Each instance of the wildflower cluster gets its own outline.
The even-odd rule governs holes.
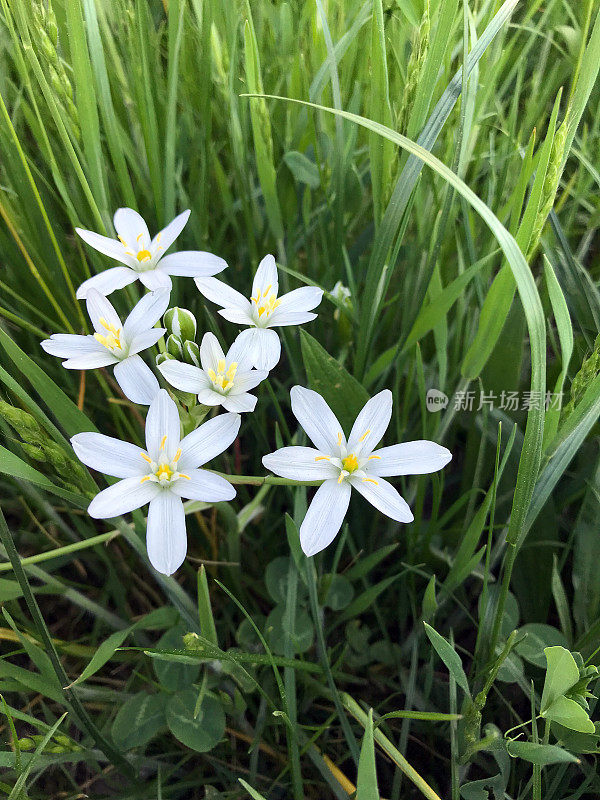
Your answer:
[[[303,324],[317,318],[313,310],[320,304],[324,290],[308,285],[280,296],[276,262],[272,255],[265,256],[256,271],[249,298],[214,277],[228,266],[220,257],[200,250],[165,254],[187,223],[190,211],[182,213],[152,239],[144,219],[134,210],[122,207],[113,217],[118,240],[77,228],[77,232],[88,245],[122,264],[91,277],[78,288],[77,297],[84,300],[95,332],[91,335],[55,334],[41,343],[46,352],[64,359],[63,367],[79,370],[112,366],[121,391],[131,401],[148,407],[145,429],[145,448],[98,433],[79,433],[71,441],[76,455],[86,465],[118,480],[95,496],[87,511],[93,518],[112,518],[149,504],[147,520],[147,550],[151,563],[159,572],[172,575],[185,559],[187,544],[183,498],[211,503],[234,499],[235,489],[225,477],[200,468],[227,449],[238,436],[242,413],[254,411],[258,398],[252,393],[281,359],[281,343],[275,327]],[[327,402],[315,392],[297,385],[291,389],[291,409],[315,447],[287,446],[263,457],[263,466],[291,482],[321,481],[300,529],[301,546],[309,557],[325,548],[340,530],[353,487],[374,506],[395,521],[410,522],[414,518],[406,502],[384,477],[428,473],[441,469],[452,457],[447,449],[426,440],[376,449],[392,417],[392,393],[386,389],[368,401],[358,416],[348,438]],[[193,277],[200,294],[219,305],[221,317],[244,328],[225,353],[215,335],[208,331],[196,345],[196,320],[187,309],[168,308],[173,276]],[[148,290],[123,322],[106,296],[138,280]],[[155,362],[161,377],[172,387],[170,394],[140,355],[168,334],[168,338]],[[203,413],[184,417],[173,397],[191,406],[198,400]],[[210,409],[222,406],[225,412],[197,426]],[[164,327],[155,327],[162,318]]]

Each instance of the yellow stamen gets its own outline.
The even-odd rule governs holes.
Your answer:
[[[159,445],[159,450],[163,450],[164,449],[167,438],[167,435],[164,435],[161,440],[160,447]]]
[[[140,242],[138,241],[143,237],[143,233],[140,233],[136,238],[136,242]]]
[[[118,238],[125,248],[126,246],[127,248],[127,244],[125,240],[119,235],[118,234]]]
[[[215,372],[211,367],[210,369],[209,367],[208,372],[209,377],[213,383],[216,382],[217,376]]]
[[[315,461],[319,461],[324,460],[328,461],[330,460],[329,457],[325,456],[317,456],[316,458],[315,456]]]
[[[371,432],[370,429],[367,429],[365,433],[362,435],[358,441],[361,442],[365,440],[366,438],[370,433]]]
[[[150,480],[151,476],[149,475],[145,475],[147,476],[142,477],[141,482],[142,483],[146,481]]]
[[[362,482],[367,482],[371,483],[375,485],[378,485],[378,483],[376,480],[369,478],[364,478]]]
[[[342,442],[342,433],[340,432],[338,432],[338,446],[341,446]]]
[[[177,462],[181,456],[182,452],[181,448],[178,448],[178,449],[173,460],[174,463],[178,463]]]
[[[163,478],[170,479],[173,473],[169,465],[163,463],[159,468],[156,474],[159,480]]]
[[[380,456],[376,455],[370,455],[368,458],[368,460],[377,459],[375,460],[380,460],[381,458]]]
[[[267,297],[269,294],[272,284],[270,284],[265,288],[264,292],[264,296]]]
[[[190,476],[187,475],[183,473],[179,473],[179,477],[182,478],[186,479],[191,480]]]
[[[148,463],[150,464],[152,463],[152,459],[144,452],[142,451],[141,453],[141,457]]]
[[[345,476],[344,477],[344,473],[340,473],[338,480],[338,484],[341,484]]]

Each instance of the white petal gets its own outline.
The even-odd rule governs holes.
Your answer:
[[[131,267],[132,258],[127,255],[123,246],[118,240],[112,239],[88,230],[76,228],[77,234],[89,245],[99,252],[124,264]]]
[[[296,325],[301,325],[316,319],[317,314],[310,312],[304,312],[284,311],[282,313],[278,307],[268,319],[267,326],[272,327]]]
[[[115,213],[113,220],[117,233],[126,244],[126,248],[135,253],[142,249],[147,249],[150,245],[150,235],[145,221],[138,212],[129,208],[119,208]]]
[[[53,334],[50,338],[40,342],[41,347],[48,353],[55,356],[63,358],[69,358],[99,353],[107,354],[110,352],[91,335],[63,334]]]
[[[218,361],[226,358],[216,336],[212,332],[208,332],[203,335],[200,347],[200,361],[203,369],[207,371],[211,369],[215,370],[217,366]]]
[[[170,293],[167,289],[164,289],[147,293],[135,306],[126,319],[123,326],[123,330],[126,337],[127,341],[131,341],[141,332],[151,329],[163,315],[167,309],[169,303]]]
[[[108,349],[101,346],[102,350],[84,355],[76,356],[62,362],[62,366],[67,369],[79,370],[96,369],[118,363],[118,360]]]
[[[156,482],[148,481],[143,481],[138,477],[130,477],[117,482],[101,492],[93,499],[88,509],[88,513],[92,518],[101,519],[116,517],[143,506],[155,497],[161,490]]]
[[[351,493],[350,486],[345,481],[338,485],[337,479],[331,479],[324,482],[317,491],[308,509],[300,529],[300,541],[302,549],[307,556],[312,556],[324,549],[332,542],[340,528],[348,508]]]
[[[339,470],[325,458],[321,452],[313,448],[297,446],[284,447],[263,457],[262,461],[264,466],[276,475],[293,480],[305,481],[322,480],[337,478],[339,474]]]
[[[274,368],[280,359],[281,351],[281,345],[278,334],[275,331],[264,328],[250,328],[240,333],[238,338],[242,340],[242,345],[248,345],[252,353],[252,362],[257,369],[262,370],[269,371]]]
[[[165,454],[169,459],[173,458],[180,444],[180,422],[177,407],[165,389],[160,389],[152,401],[146,419],[145,436],[148,455],[157,462],[161,452]],[[167,437],[162,450],[160,448],[165,436]]]
[[[132,268],[122,266],[110,268],[84,281],[79,287],[76,293],[76,297],[81,300],[86,299],[89,289],[95,289],[105,296],[132,283],[137,280],[138,274]]]
[[[340,435],[342,444],[345,444],[345,437],[341,426],[335,415],[321,395],[314,391],[298,386],[293,386],[290,393],[292,411],[300,424],[318,450],[326,454],[340,454]]]
[[[163,229],[153,238],[150,249],[154,253],[158,245],[162,249],[158,252],[165,252],[176,239],[179,235],[187,223],[191,212],[188,209],[177,216]]]
[[[131,401],[143,405],[150,405],[160,388],[156,376],[139,355],[134,354],[124,359],[115,365],[114,376],[126,397]]]
[[[245,311],[250,315],[251,311],[251,304],[249,300],[240,293],[233,289],[223,282],[215,278],[207,277],[209,278],[196,278],[195,282],[198,289],[206,298],[225,308],[238,308]]]
[[[369,463],[368,469],[369,473],[378,476],[419,475],[435,472],[443,468],[451,460],[452,455],[448,449],[436,443],[425,440],[419,440],[394,445],[382,448],[373,454],[378,458],[373,458]]]
[[[120,318],[109,300],[103,295],[93,288],[87,292],[86,303],[88,314],[96,331],[104,335],[107,333],[105,326],[100,323],[101,318],[116,329],[120,329],[122,325]]]
[[[269,254],[262,259],[255,274],[252,287],[252,296],[257,297],[259,292],[263,295],[270,293],[277,295],[278,289],[278,277],[276,263],[273,255]]]
[[[166,333],[166,329],[162,328],[150,328],[152,329],[143,331],[134,337],[132,341],[129,344],[128,351],[130,355],[134,355],[153,346]]]
[[[172,282],[169,275],[158,268],[139,272],[139,278],[146,288],[153,292],[161,290],[166,290],[170,292],[172,288]]]
[[[251,337],[244,337],[240,334],[236,338],[229,349],[227,356],[228,363],[234,362],[238,364],[238,372],[245,372],[251,368],[253,364],[253,341]]]
[[[212,407],[221,406],[224,396],[213,387],[212,382],[211,385],[205,388],[199,390],[197,394],[199,403],[206,406]]]
[[[185,515],[181,499],[171,491],[161,490],[151,502],[148,511],[146,541],[148,556],[153,567],[159,572],[166,575],[172,575],[184,561],[187,550],[187,539],[185,523]]]
[[[147,463],[142,459],[140,447],[102,434],[91,432],[78,433],[71,438],[71,444],[79,460],[89,467],[110,476],[121,478],[140,476],[147,472]]]
[[[223,408],[230,412],[240,413],[253,412],[258,399],[253,395],[246,393],[241,393],[239,394],[232,394],[222,397],[222,403]]]
[[[166,360],[159,365],[158,369],[166,380],[170,384],[175,388],[185,392],[196,394],[202,389],[206,388],[210,382],[203,370],[193,365],[186,364],[175,360]]]
[[[229,307],[218,310],[218,312],[222,317],[228,321],[238,325],[250,325],[254,326],[255,324],[254,320],[251,315],[250,308],[246,309]]]
[[[413,521],[414,517],[407,503],[390,483],[382,478],[377,478],[375,483],[370,480],[366,481],[358,477],[351,476],[348,480],[354,488],[358,491],[376,508],[389,517],[397,521],[407,523]]]
[[[268,372],[265,370],[250,370],[240,373],[239,369],[235,376],[233,389],[231,390],[233,394],[238,394],[249,391],[257,386],[268,377]]]
[[[234,488],[225,478],[200,469],[192,469],[185,473],[189,479],[183,478],[172,484],[172,491],[178,495],[187,499],[198,500],[204,502],[221,502],[233,499],[237,493]]]
[[[198,428],[186,436],[180,443],[182,454],[179,463],[180,470],[184,471],[198,467],[208,462],[228,448],[238,435],[241,422],[241,418],[238,414],[226,413],[218,416],[204,423]]]
[[[393,398],[390,390],[386,389],[377,394],[366,403],[356,419],[351,431],[348,441],[348,451],[357,455],[371,453],[383,436],[391,420]]]
[[[215,275],[223,271],[227,266],[227,262],[223,259],[211,253],[203,251],[182,251],[165,256],[161,259],[160,269],[166,272],[170,275],[188,277],[197,277],[201,278]]]
[[[319,305],[323,296],[323,290],[318,287],[309,286],[305,286],[282,295],[278,298],[279,304],[274,314],[280,312],[305,312],[310,311]]]

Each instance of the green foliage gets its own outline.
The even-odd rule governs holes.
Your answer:
[[[0,600],[4,607],[0,683],[5,742],[0,750],[0,789],[11,799],[71,796],[85,773],[86,793],[118,798],[207,796],[228,798],[327,797],[387,798],[600,797],[594,760],[600,751],[597,707],[600,622],[597,527],[600,479],[597,439],[600,408],[600,307],[598,249],[600,2],[341,0],[325,3],[167,0],[0,0],[0,498],[10,531],[2,529]],[[187,207],[193,212],[176,248],[215,252],[229,263],[220,278],[247,296],[258,260],[271,251],[278,260],[282,292],[313,284],[326,291],[314,322],[280,329],[283,354],[229,453],[207,466],[240,479],[235,500],[225,504],[186,503],[189,559],[173,578],[157,574],[146,561],[144,510],[108,525],[84,513],[103,479],[73,458],[69,437],[92,429],[144,445],[143,412],[120,395],[109,370],[69,371],[39,346],[50,333],[90,333],[84,304],[74,296],[79,283],[115,263],[81,244],[76,226],[113,236],[112,213],[122,205],[138,209],[154,232]],[[394,393],[393,419],[381,445],[428,438],[449,447],[454,460],[440,473],[396,480],[416,519],[399,526],[354,496],[340,535],[323,553],[307,561],[297,535],[313,488],[263,484],[262,454],[299,441],[288,395],[293,384],[307,385],[324,395],[347,433],[367,398],[386,387]],[[212,330],[226,350],[240,330],[205,301],[190,278],[175,278],[164,338],[148,355],[150,365],[171,358],[198,366],[201,336]],[[185,434],[213,412],[193,396],[175,390]],[[562,406],[500,407],[502,393],[565,395]],[[110,295],[123,319],[142,291],[134,284]],[[449,405],[435,413],[426,408],[429,388],[445,392]],[[455,408],[457,392],[473,392],[472,408]]]

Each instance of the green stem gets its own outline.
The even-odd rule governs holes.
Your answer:
[[[317,636],[317,649],[337,713],[351,754],[358,769],[359,753],[359,748],[345,712],[335,683],[328,658],[323,628],[321,623],[317,592],[316,571],[313,559],[308,559],[306,569],[311,607]]]
[[[120,532],[114,530],[66,546],[57,548],[28,557],[20,559],[21,566],[25,566],[46,561],[59,557],[106,542],[113,538],[120,535]],[[10,571],[13,568],[11,562],[0,563],[0,572]]]
[[[320,486],[324,480],[305,481],[301,481],[277,477],[269,475],[267,476],[255,476],[233,475],[212,470],[208,470],[224,478],[232,484],[237,485],[251,485],[255,486],[272,485],[299,486]]]
[[[495,651],[504,612],[506,602],[508,595],[511,578],[517,554],[516,542],[507,542],[507,549],[508,547],[503,573],[501,588],[495,615],[495,617],[489,644],[489,658],[493,658]]]
[[[122,774],[134,781],[136,773],[131,765],[113,746],[98,729],[74,691],[66,688],[71,682],[63,667],[23,568],[12,537],[3,514],[0,509],[0,538],[7,553],[27,605],[38,632],[39,640],[43,643],[45,650],[51,661],[64,696],[66,704],[83,729],[91,736],[96,745]]]

